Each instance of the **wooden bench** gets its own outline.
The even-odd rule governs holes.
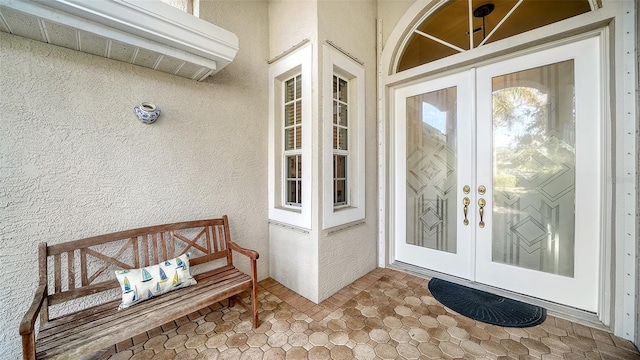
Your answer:
[[[253,326],[258,327],[258,315],[256,261],[259,256],[257,252],[242,248],[231,241],[227,216],[217,219],[194,221],[154,226],[118,232],[49,246],[45,243],[39,245],[39,282],[33,302],[24,316],[19,329],[22,340],[24,359],[77,359],[109,347],[227,298],[231,307],[237,299],[252,316]],[[122,296],[120,285],[115,276],[114,270],[133,269],[154,265],[189,252],[191,272],[198,284],[175,290],[118,311]],[[233,264],[232,250],[250,258],[251,276],[239,271]],[[251,305],[246,304],[238,295],[246,291],[250,291]],[[38,316],[41,320],[36,337],[35,324]]]

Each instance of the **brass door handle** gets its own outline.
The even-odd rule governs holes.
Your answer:
[[[485,205],[486,207],[486,201],[482,198],[481,197],[478,201],[479,209],[479,213],[480,219],[479,226],[480,228],[484,228],[485,224],[483,220],[484,210]]]
[[[467,219],[468,211],[468,205],[470,204],[470,200],[467,196],[463,199],[463,203],[464,207],[463,208],[464,218],[463,222],[465,226],[469,224],[469,220]]]

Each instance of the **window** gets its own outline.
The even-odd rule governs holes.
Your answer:
[[[347,179],[348,147],[349,124],[348,121],[348,81],[338,75],[334,75],[333,78],[333,172],[333,188],[334,206],[343,206],[348,205]]]
[[[323,150],[324,154],[323,179],[324,186],[323,217],[323,228],[328,228],[363,219],[364,215],[365,196],[364,169],[364,129],[364,104],[365,100],[364,83],[364,69],[361,65],[329,46],[324,46],[324,85],[323,89],[324,106],[324,145]]]
[[[302,99],[301,95],[302,91],[302,79],[301,75],[297,75],[284,82],[284,124],[283,128],[284,132],[284,141],[285,183],[285,205],[300,207],[302,203],[302,158],[301,154],[302,148]]]
[[[307,130],[311,128],[311,45],[306,45],[281,58],[270,66],[269,73],[269,188],[269,219],[307,229],[311,229],[311,131]]]
[[[439,6],[426,13],[424,18],[416,25],[406,41],[396,68],[398,72],[466,51],[534,29],[591,11],[591,6],[589,0],[557,0],[551,1],[529,0],[503,0],[488,3],[484,1],[451,0],[441,1]]]

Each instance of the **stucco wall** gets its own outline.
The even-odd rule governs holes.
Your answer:
[[[325,299],[373,269],[377,266],[376,252],[377,248],[377,154],[376,79],[377,68],[376,61],[376,18],[377,10],[376,3],[372,1],[348,1],[330,2],[320,1],[318,6],[319,30],[319,43],[329,40],[364,63],[365,71],[365,136],[366,140],[365,159],[365,191],[366,203],[364,224],[342,230],[338,227],[320,232],[318,240],[319,253],[319,301]],[[322,223],[322,211],[318,211],[319,223]],[[333,168],[325,169],[320,171],[332,173]],[[322,84],[319,84],[319,94],[323,94]],[[322,114],[324,110],[320,108],[318,113]],[[332,141],[332,139],[322,139],[322,141]],[[324,145],[320,144],[320,150]],[[322,181],[322,175],[318,182]],[[325,65],[321,64],[320,69]]]
[[[316,205],[312,205],[312,230],[303,232],[272,223],[269,228],[270,254],[270,276],[282,284],[312,301],[318,301],[318,254]],[[305,39],[310,39],[312,46],[313,61],[312,68],[312,84],[316,84],[318,79],[317,60],[317,2],[311,1],[274,0],[269,2],[269,59],[276,57]],[[318,136],[317,87],[313,85],[312,89],[313,93],[311,117],[313,149],[317,149]],[[312,155],[312,204],[318,204],[317,179],[319,159],[317,151],[313,150]]]
[[[0,258],[4,268],[0,280],[0,357],[6,359],[19,358],[21,353],[18,323],[31,301],[37,283],[36,248],[40,241],[55,243],[129,228],[177,221],[229,215],[232,236],[237,242],[260,252],[259,275],[261,279],[268,276],[268,234],[265,186],[267,170],[266,148],[267,98],[266,92],[267,24],[267,6],[265,1],[215,2],[202,1],[202,17],[234,32],[239,36],[241,49],[233,63],[216,75],[201,83],[119,62],[0,33]],[[142,101],[153,101],[163,112],[157,123],[149,126],[138,122],[132,108]]]

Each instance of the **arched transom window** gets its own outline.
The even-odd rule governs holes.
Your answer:
[[[443,0],[418,23],[406,41],[397,66],[397,72],[402,71],[493,42],[578,15],[592,10],[592,3],[588,0]]]

